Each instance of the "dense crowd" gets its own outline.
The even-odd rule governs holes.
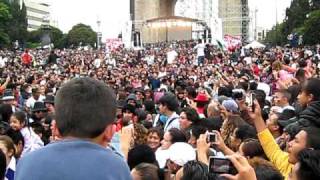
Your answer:
[[[214,179],[279,180],[286,179],[295,180],[320,179],[320,78],[320,46],[292,48],[288,47],[280,47],[261,49],[251,49],[239,48],[232,51],[224,51],[215,46],[197,41],[181,41],[168,43],[150,44],[137,50],[120,47],[101,50],[79,49],[48,50],[44,49],[32,49],[21,51],[0,50],[0,75],[1,79],[0,130],[0,158],[4,157],[5,163],[0,165],[5,169],[0,176],[5,179],[128,179],[141,180],[176,179],[187,180]],[[108,150],[109,159],[98,156],[106,153],[100,149]],[[93,143],[101,145],[99,150]]]

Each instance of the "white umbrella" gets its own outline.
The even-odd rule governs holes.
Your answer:
[[[247,49],[252,48],[254,49],[259,48],[265,48],[266,46],[261,43],[257,42],[258,41],[254,41],[244,47]]]

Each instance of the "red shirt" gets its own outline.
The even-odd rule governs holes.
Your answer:
[[[23,53],[21,57],[22,59],[22,63],[26,65],[30,65],[32,61],[32,56],[28,53]]]
[[[258,66],[256,65],[254,65],[253,68],[253,73],[257,76],[259,76],[260,72],[260,70]]]

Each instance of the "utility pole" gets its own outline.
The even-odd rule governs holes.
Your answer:
[[[276,40],[276,44],[277,46],[278,34],[278,13],[277,0],[275,0],[275,5],[276,15],[276,19],[275,32]]]
[[[99,18],[97,18],[97,29],[98,27],[97,32],[97,49],[99,50],[101,45],[101,41],[102,33],[100,32],[101,20],[100,22]]]
[[[254,40],[257,40],[257,14],[258,10],[256,6],[255,8],[255,23],[254,36]]]

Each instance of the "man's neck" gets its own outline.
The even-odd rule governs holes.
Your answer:
[[[165,115],[168,117],[169,117],[173,116],[171,115],[174,114],[174,111],[167,111],[166,113],[165,111]]]
[[[81,138],[70,136],[66,136],[61,138],[61,140],[79,140],[88,141],[101,146],[103,147],[107,147],[108,143],[108,142],[104,140],[102,136],[100,134],[100,136],[93,138]]]
[[[290,106],[290,104],[288,103],[284,103],[284,104],[280,106],[283,108],[287,106]]]

